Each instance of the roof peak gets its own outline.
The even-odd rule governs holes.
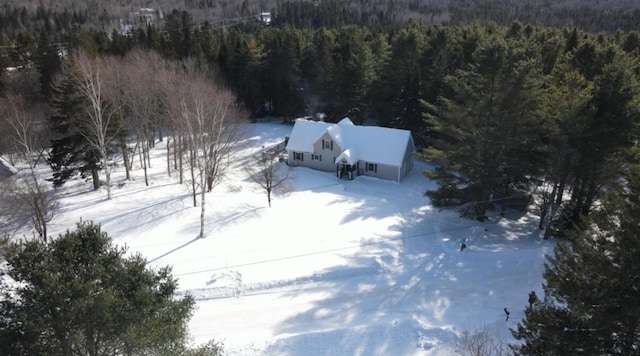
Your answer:
[[[350,119],[349,117],[346,117],[344,118],[338,122],[338,125],[350,125],[354,126],[354,124]]]

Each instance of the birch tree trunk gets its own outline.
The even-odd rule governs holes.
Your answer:
[[[209,200],[205,195],[221,182],[232,160],[236,145],[239,140],[241,131],[234,99],[230,92],[213,84],[210,79],[199,76],[192,76],[179,82],[174,81],[173,85],[179,93],[179,102],[173,101],[174,106],[179,105],[179,110],[172,110],[181,119],[176,122],[178,127],[178,147],[182,147],[181,140],[186,140],[189,167],[191,179],[189,183],[193,198],[194,208],[197,204],[196,196],[200,196],[200,215],[199,238],[206,238],[206,215],[207,209],[206,204]],[[178,154],[179,163],[182,168],[182,155]]]
[[[111,169],[109,165],[109,144],[114,140],[117,135],[118,130],[112,127],[112,122],[117,110],[114,103],[105,96],[103,91],[102,64],[98,59],[91,58],[83,52],[78,52],[74,57],[74,62],[77,69],[77,74],[76,79],[78,83],[79,90],[88,101],[90,105],[87,109],[83,135],[88,142],[99,152],[105,176],[105,183],[107,190],[107,199],[111,200]]]

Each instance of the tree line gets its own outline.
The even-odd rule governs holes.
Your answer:
[[[602,31],[612,32],[638,30],[640,11],[637,2],[620,0],[613,2],[589,0],[555,2],[536,0],[511,0],[499,1],[477,0],[445,0],[435,1],[413,0],[290,0],[286,1],[266,0],[232,0],[223,2],[210,0],[191,0],[178,2],[167,0],[150,0],[142,4],[131,0],[112,1],[62,0],[49,1],[25,0],[6,0],[0,10],[0,33],[8,34],[12,38],[19,32],[37,33],[43,29],[59,38],[58,33],[66,31],[71,20],[92,28],[104,29],[109,32],[113,29],[121,30],[123,25],[137,25],[149,20],[137,18],[136,13],[142,7],[154,9],[155,25],[162,23],[161,15],[169,13],[174,9],[190,13],[198,25],[243,17],[254,16],[262,12],[271,12],[275,21],[280,24],[288,24],[298,27],[338,27],[348,25],[389,28],[403,26],[409,23],[460,26],[476,22],[485,24],[491,22],[506,25],[514,21],[546,26],[562,26],[570,24],[581,29],[595,32]]]

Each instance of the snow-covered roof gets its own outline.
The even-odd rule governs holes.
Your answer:
[[[342,161],[347,164],[352,165],[358,162],[356,158],[355,160],[350,149],[346,149],[337,157],[336,158],[335,162],[339,162]]]
[[[288,141],[286,149],[295,151],[312,153],[314,150],[313,145],[324,133],[331,124],[323,122],[306,120],[307,119],[296,119],[292,132]]]
[[[354,164],[360,160],[368,162],[384,164],[394,166],[402,166],[407,145],[414,146],[410,131],[406,130],[372,126],[366,126],[354,125],[350,118],[345,118],[336,124],[300,119],[296,120],[286,150],[313,153],[313,145],[327,132],[343,150],[340,155],[336,158],[336,162],[343,159],[350,164]]]
[[[1,157],[0,158],[0,181],[4,180],[14,175],[19,171],[14,167],[7,161]]]

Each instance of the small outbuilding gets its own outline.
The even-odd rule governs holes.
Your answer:
[[[355,125],[349,118],[345,118],[336,124],[302,119],[296,120],[286,148],[288,156],[287,163],[292,166],[303,166],[324,171],[335,171],[338,177],[346,179],[353,179],[360,175],[370,176],[400,182],[413,167],[413,155],[415,147],[410,131],[406,130],[372,126],[365,126]]]

